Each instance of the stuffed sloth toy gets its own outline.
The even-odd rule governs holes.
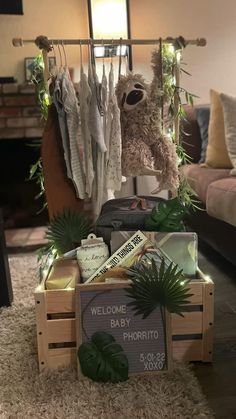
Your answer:
[[[150,85],[146,84],[142,75],[129,73],[127,76],[122,76],[118,82],[116,88],[116,92],[118,103],[121,113],[122,147],[122,175],[127,176],[152,175],[156,176],[159,183],[159,188],[152,193],[165,189],[172,191],[177,191],[179,184],[178,159],[176,152],[176,146],[171,140],[163,135],[161,124],[161,108],[160,61],[161,59],[159,51],[154,51],[152,55],[152,66],[154,74],[153,79]]]

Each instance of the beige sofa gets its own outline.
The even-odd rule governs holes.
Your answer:
[[[187,108],[187,111],[190,124],[186,124],[185,131],[192,135],[189,137],[185,137],[184,141],[185,149],[192,158],[192,164],[186,165],[181,168],[187,177],[190,184],[196,193],[200,202],[200,205],[203,211],[191,211],[191,214],[187,217],[187,221],[191,228],[198,233],[199,237],[204,240],[231,262],[236,265],[236,177],[230,176],[230,169],[215,169],[202,167],[198,162],[200,158],[201,144],[201,138],[199,128],[196,119],[194,109]]]

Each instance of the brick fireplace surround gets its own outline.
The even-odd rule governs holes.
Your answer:
[[[42,135],[42,126],[39,107],[37,103],[34,85],[30,84],[23,85],[11,84],[0,84],[0,139],[11,139],[40,138]]]
[[[35,139],[42,138],[43,126],[41,118],[34,85],[30,84],[19,85],[15,84],[0,84],[0,207],[2,207],[5,226],[8,228],[24,227],[41,225],[45,223],[46,214],[36,215],[37,211],[41,208],[42,203],[34,199],[39,191],[37,185],[32,181],[26,181],[29,174],[30,165],[37,161],[40,154],[39,148],[28,146],[33,144]]]

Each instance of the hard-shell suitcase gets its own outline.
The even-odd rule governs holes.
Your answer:
[[[112,231],[130,231],[145,230],[145,221],[147,217],[151,212],[153,208],[163,201],[163,198],[151,196],[132,196],[123,198],[108,200],[103,206],[100,214],[96,222],[95,231],[96,229],[96,235],[103,237],[106,244],[110,245],[111,235]]]

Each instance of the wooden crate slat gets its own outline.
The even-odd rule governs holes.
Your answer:
[[[76,341],[75,320],[76,319],[58,319],[56,320],[51,320],[47,321],[48,337],[48,343],[53,343],[70,342],[74,342]]]
[[[182,341],[173,341],[172,346],[173,344],[173,359],[175,360],[188,361],[201,361],[202,359],[203,345],[203,341],[200,339],[196,340]]]
[[[201,305],[203,304],[203,299],[202,290],[203,284],[198,282],[191,282],[188,286],[190,289],[189,293],[194,294],[189,298],[190,304]]]
[[[47,314],[54,313],[75,312],[75,299],[74,290],[49,290],[44,294],[46,294]],[[190,304],[197,304],[201,305],[203,300],[202,291],[202,283],[195,282],[197,283],[189,283],[190,293],[194,294],[190,299]]]
[[[50,349],[49,351],[48,364],[49,368],[53,368],[66,367],[76,365],[76,348],[61,348],[59,349]]]
[[[45,292],[46,298],[46,309],[48,314],[58,313],[75,312],[75,299],[74,290],[49,290]],[[190,304],[201,305],[203,301],[202,288],[204,284],[196,282],[196,283],[189,283],[190,293],[194,294],[190,299]]]
[[[199,340],[175,341],[172,342],[173,350],[173,360],[192,361],[202,361],[203,346],[203,342],[200,338]],[[47,367],[50,368],[58,368],[64,366],[69,366],[76,365],[76,348],[61,348],[59,349],[50,349],[49,352]]]
[[[171,315],[172,321],[172,335],[176,335],[197,334],[201,334],[202,332],[202,312],[186,312],[185,314],[184,312],[184,317],[174,314]]]
[[[72,288],[68,290],[49,290],[45,292],[46,296],[46,306],[47,312],[48,314],[57,313],[75,312],[75,292]]]

